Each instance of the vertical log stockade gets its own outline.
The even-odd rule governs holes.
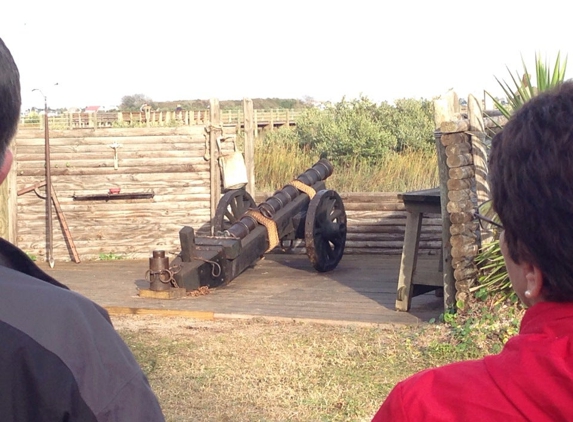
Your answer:
[[[468,103],[468,118],[463,117],[460,113],[458,99],[454,92],[450,92],[443,98],[435,101],[436,144],[440,169],[440,192],[442,207],[443,230],[444,290],[446,308],[456,306],[463,310],[470,301],[470,289],[475,282],[478,274],[478,270],[474,260],[480,249],[482,239],[478,224],[474,216],[479,204],[490,198],[487,180],[487,160],[483,114],[482,108],[474,96],[470,95]]]

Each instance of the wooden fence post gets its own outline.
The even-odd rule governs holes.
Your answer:
[[[451,91],[445,95],[445,98],[434,100],[434,107],[435,111],[434,118],[436,131],[435,135],[436,153],[437,151],[440,185],[441,214],[442,220],[442,260],[444,295],[444,308],[449,309],[453,308],[455,304],[455,284],[453,272],[451,251],[450,234],[450,229],[451,223],[447,209],[448,195],[448,167],[446,161],[445,147],[442,141],[442,134],[441,129],[444,123],[451,121],[455,118],[457,111],[456,101],[457,95]]]
[[[210,146],[210,210],[211,228],[210,226],[211,235],[214,235],[214,227],[213,220],[215,216],[216,208],[221,195],[221,189],[220,172],[218,162],[219,153],[217,147],[217,138],[222,135],[220,108],[218,99],[210,99],[210,106],[209,136]]]
[[[151,107],[147,105],[143,107],[146,123],[146,127],[150,127],[151,111]]]
[[[486,137],[485,123],[483,117],[483,111],[479,101],[475,96],[470,94],[468,97],[468,115],[471,134],[471,140],[473,160],[475,169],[476,195],[477,202],[476,207],[490,199],[490,195],[489,184],[487,178],[488,171],[487,162],[488,153],[487,152],[487,147],[485,143]],[[493,232],[481,231],[481,244],[492,242],[493,238]]]
[[[478,225],[475,221],[474,213],[477,207],[476,182],[476,168],[474,160],[473,142],[474,137],[479,140],[481,131],[470,131],[470,122],[461,118],[460,113],[452,112],[456,105],[446,104],[443,99],[435,102],[436,116],[436,123],[440,125],[440,141],[437,145],[439,153],[440,176],[442,208],[444,227],[443,239],[449,250],[449,256],[444,248],[444,293],[445,306],[450,308],[455,305],[459,308],[465,309],[471,300],[470,288],[477,276],[477,269],[474,260],[479,250]],[[483,129],[483,119],[477,118],[473,109],[474,117],[472,121],[474,128]],[[457,101],[454,94],[447,97],[448,102]],[[453,271],[450,279],[446,281],[446,272]],[[444,178],[448,179],[444,187]]]
[[[246,189],[249,194],[254,198],[256,193],[254,165],[254,161],[255,149],[254,145],[255,135],[253,125],[254,114],[253,111],[253,103],[251,99],[243,99],[244,134],[244,140],[245,138],[244,147],[245,161],[247,169],[247,179],[248,181]]]
[[[474,220],[474,213],[476,206],[475,183],[475,170],[471,153],[471,137],[467,132],[469,125],[467,120],[460,120],[451,133],[442,133],[441,141],[444,146],[447,158],[446,163],[448,167],[448,196],[447,211],[450,219],[449,240],[451,247],[451,266],[453,270],[453,276],[455,283],[455,296],[457,308],[465,309],[470,301],[470,288],[477,274],[477,268],[474,261],[479,249],[479,243],[476,231],[478,225]]]

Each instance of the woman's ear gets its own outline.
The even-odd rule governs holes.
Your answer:
[[[4,155],[4,159],[1,167],[0,168],[0,184],[3,183],[7,176],[11,168],[13,160],[13,155],[11,151],[7,148],[5,153]]]
[[[533,264],[529,263],[522,263],[526,284],[526,289],[524,293],[525,298],[529,301],[529,307],[535,304],[544,300],[543,293],[543,275],[539,267]]]

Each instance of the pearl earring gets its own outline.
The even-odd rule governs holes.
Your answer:
[[[531,291],[527,290],[524,292],[525,297],[530,298],[531,296]]]

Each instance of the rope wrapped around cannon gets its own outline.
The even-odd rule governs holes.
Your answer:
[[[243,189],[232,190],[224,194],[219,201],[212,223],[215,236],[195,236],[193,228],[186,226],[180,230],[181,251],[169,266],[163,258],[159,269],[157,258],[160,251],[154,251],[154,259],[150,258],[150,279],[151,289],[184,288],[188,291],[198,289],[203,286],[214,287],[227,284],[250,266],[254,265],[263,255],[279,245],[294,245],[297,239],[303,240],[311,264],[317,271],[324,272],[334,270],[342,258],[346,241],[347,223],[346,215],[341,197],[333,190],[326,189],[325,181],[333,172],[333,166],[329,161],[322,159],[257,206],[252,197]],[[164,274],[170,274],[169,284],[159,277],[166,278]],[[174,267],[178,271],[162,271]],[[158,280],[153,279],[153,274],[158,274]]]

